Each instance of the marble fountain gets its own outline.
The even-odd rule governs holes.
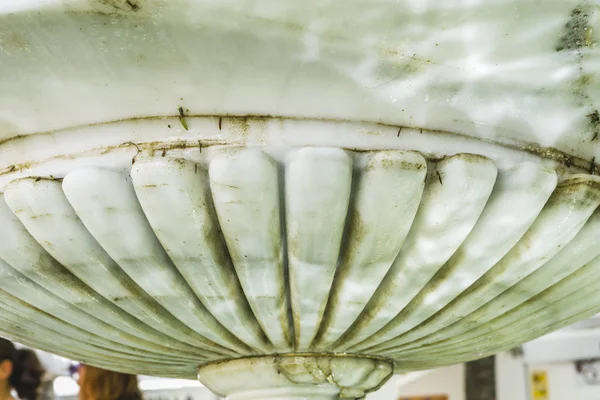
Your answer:
[[[84,362],[123,372],[198,379],[214,392],[232,399],[360,399],[383,384],[391,375],[476,359],[501,351],[600,312],[600,169],[600,105],[599,1],[368,0],[3,0],[0,9],[0,336]]]

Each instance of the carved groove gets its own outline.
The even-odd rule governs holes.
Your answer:
[[[482,156],[460,154],[431,163],[415,152],[399,151],[350,152],[336,148],[305,148],[292,151],[282,166],[258,149],[226,150],[204,165],[160,156],[136,159],[130,174],[98,168],[74,170],[62,182],[32,177],[11,182],[0,201],[0,333],[21,342],[105,367],[130,372],[191,378],[198,364],[225,359],[267,354],[340,352],[387,357],[398,361],[397,370],[421,369],[473,359],[505,349],[600,311],[600,211],[600,178],[581,174],[558,180],[555,171],[534,162],[499,171],[492,161]]]

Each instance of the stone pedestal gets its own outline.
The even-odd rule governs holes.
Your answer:
[[[212,391],[231,400],[252,400],[267,399],[292,400],[309,399],[313,400],[358,399],[364,398],[366,393],[379,389],[393,374],[393,364],[383,359],[336,355],[284,355],[275,356],[247,358],[211,363],[200,367],[198,371],[198,379]]]

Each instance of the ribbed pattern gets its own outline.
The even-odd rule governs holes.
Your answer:
[[[501,172],[485,157],[465,153],[430,162],[416,152],[396,151],[350,152],[335,148],[304,148],[290,151],[282,164],[257,149],[228,150],[213,157],[208,166],[162,156],[137,159],[129,173],[98,168],[74,170],[61,181],[34,177],[13,181],[6,189],[0,205],[0,333],[23,343],[112,369],[177,377],[193,377],[199,363],[252,355],[303,352],[341,352],[388,357],[396,361],[397,370],[421,369],[477,358],[510,347],[600,311],[600,210],[600,177],[575,175],[558,179],[554,171],[538,163],[525,163]]]

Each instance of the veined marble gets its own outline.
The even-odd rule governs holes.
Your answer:
[[[74,168],[64,175],[17,177],[6,185],[0,204],[0,297],[2,334],[37,347],[109,368],[139,373],[192,378],[200,365],[200,379],[234,399],[268,395],[212,376],[226,376],[232,359],[249,360],[235,365],[255,366],[255,357],[263,356],[267,366],[281,357],[332,357],[346,369],[354,369],[352,355],[402,371],[430,368],[497,352],[600,311],[600,298],[594,290],[599,259],[597,207],[600,203],[600,177],[583,173],[571,173],[552,160],[522,161],[501,169],[489,156],[460,153],[441,157],[410,150],[353,150],[336,147],[263,148],[237,145],[234,140],[217,146],[159,143],[127,145],[139,151],[124,170],[118,163]],[[342,395],[343,387],[328,381],[323,399]],[[383,374],[363,388],[366,392],[377,387],[389,374]],[[279,397],[281,381],[268,387]],[[53,169],[51,160],[39,167]]]
[[[199,377],[211,390],[234,399],[360,398],[383,383],[391,374],[470,360],[507,349],[600,311],[599,179],[600,142],[598,22],[600,3],[570,0],[550,3],[522,0],[424,2],[419,0],[384,1],[154,0],[8,0],[0,5],[0,334],[39,348],[114,370],[174,377]]]

